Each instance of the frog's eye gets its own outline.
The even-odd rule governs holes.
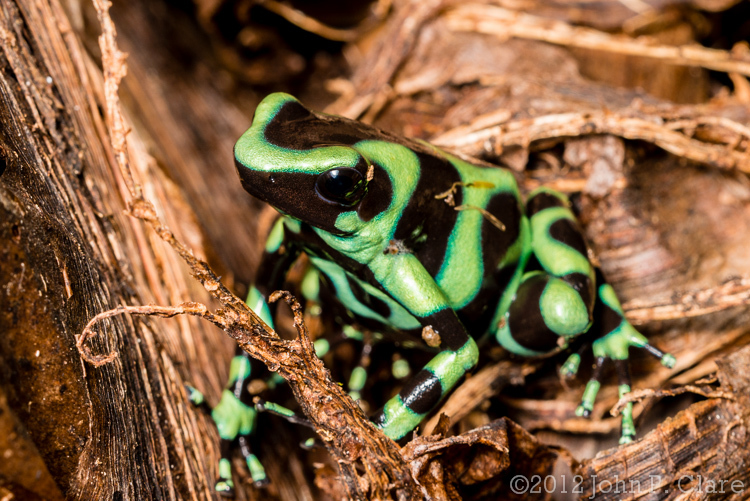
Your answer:
[[[330,202],[339,204],[345,206],[352,206],[361,200],[366,191],[366,183],[364,178],[360,172],[353,168],[343,167],[329,170],[319,175],[316,182],[316,190],[320,196]]]

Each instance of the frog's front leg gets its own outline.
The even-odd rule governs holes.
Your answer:
[[[216,425],[220,438],[220,447],[221,457],[218,470],[218,478],[215,485],[215,490],[221,495],[231,498],[234,494],[234,487],[231,464],[232,454],[235,448],[239,447],[247,466],[256,487],[265,487],[269,482],[261,462],[253,452],[251,446],[251,438],[256,430],[257,412],[252,403],[252,397],[247,388],[251,375],[257,376],[258,370],[262,370],[262,366],[248,357],[245,353],[238,350],[230,365],[230,374],[228,384],[222,394],[220,401],[211,411],[211,415]]]
[[[268,383],[273,383],[273,378],[260,363],[253,360],[239,348],[231,362],[228,381],[219,403],[210,411],[221,438],[220,451],[219,476],[215,488],[218,493],[227,497],[233,496],[234,488],[232,477],[231,460],[232,452],[239,447],[256,487],[264,487],[268,482],[265,471],[260,461],[253,452],[251,446],[251,439],[256,430],[257,411],[252,401],[253,397],[247,388],[251,378],[266,378]],[[294,230],[294,224],[290,223],[291,230],[284,219],[280,218],[269,235],[256,278],[257,286],[251,286],[246,303],[273,329],[273,305],[269,306],[266,298],[275,290],[281,287],[286,273],[299,254],[298,250],[287,242],[286,232]]]
[[[419,423],[478,361],[478,347],[456,315],[439,286],[414,256],[410,254],[384,255],[371,266],[380,282],[389,294],[398,301],[418,319],[424,329],[431,329],[431,337],[439,336],[441,351],[405,384],[399,394],[389,400],[380,412],[373,417],[373,421],[392,439],[399,440],[414,429]]]

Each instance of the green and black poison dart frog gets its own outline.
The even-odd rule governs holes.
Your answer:
[[[397,440],[409,434],[478,361],[478,343],[493,338],[512,354],[528,357],[546,356],[565,349],[584,333],[591,339],[596,365],[576,413],[584,417],[591,412],[600,384],[601,368],[608,358],[616,364],[620,395],[630,391],[628,352],[631,346],[644,348],[671,368],[676,359],[654,347],[626,321],[615,293],[590,263],[582,233],[564,195],[544,188],[531,192],[524,207],[515,178],[506,168],[471,164],[421,141],[401,138],[353,120],[312,112],[290,95],[275,92],[258,104],[252,125],[238,140],[233,154],[244,190],[275,208],[283,215],[272,229],[248,303],[271,327],[274,323],[266,298],[282,285],[288,269],[303,252],[353,316],[381,329],[419,340],[428,334],[437,351],[431,361],[408,380],[399,393],[371,418],[387,436]],[[267,482],[262,465],[250,450],[248,435],[254,430],[255,412],[246,388],[252,365],[243,353],[233,359],[229,386],[213,412],[222,440],[222,460],[217,490],[231,494],[230,445],[238,442],[257,486]],[[635,434],[631,404],[623,411],[621,443],[632,441]],[[569,356],[562,369],[567,376],[578,372],[580,351]],[[596,314],[600,331],[589,332]]]

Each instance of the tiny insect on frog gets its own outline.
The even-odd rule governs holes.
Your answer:
[[[469,163],[423,142],[402,138],[353,120],[312,112],[289,94],[275,93],[265,98],[256,109],[252,125],[237,141],[234,152],[239,177],[245,190],[282,213],[271,232],[247,303],[272,327],[274,322],[266,298],[282,285],[289,268],[302,252],[353,317],[405,338],[424,339],[435,349],[434,357],[405,383],[399,393],[371,418],[386,435],[397,440],[408,434],[477,363],[480,343],[494,340],[512,354],[527,357],[547,356],[567,349],[577,338],[590,340],[596,364],[576,413],[584,417],[591,413],[600,384],[601,369],[607,358],[616,364],[620,395],[630,392],[629,347],[644,348],[671,368],[676,359],[648,344],[647,339],[628,323],[616,295],[588,259],[585,241],[565,195],[543,188],[530,193],[524,206],[514,175],[504,168]],[[251,451],[249,437],[254,431],[256,415],[247,387],[252,365],[243,353],[232,360],[229,383],[213,413],[223,443],[217,490],[230,496],[233,488],[229,458],[233,444],[239,444],[257,486],[268,482],[262,464]],[[622,413],[621,444],[634,440],[632,403]],[[573,353],[561,367],[565,376],[577,373],[581,351]],[[590,332],[596,314],[597,332]]]

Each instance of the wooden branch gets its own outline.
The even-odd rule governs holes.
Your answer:
[[[458,6],[447,13],[446,18],[450,27],[455,30],[477,32],[492,35],[506,40],[513,37],[542,41],[560,45],[598,50],[614,53],[657,59],[667,64],[703,67],[707,69],[750,76],[750,60],[739,51],[735,53],[707,48],[697,45],[673,46],[658,44],[645,37],[634,39],[628,37],[611,35],[598,30],[582,27],[575,27],[565,22],[540,17],[491,5],[466,4]]]
[[[245,97],[246,114],[210,88],[227,76],[211,67],[206,87],[178,88],[185,74],[157,73],[158,63],[174,55],[155,50],[164,40],[157,37],[138,45],[146,30],[128,32],[134,78],[126,82],[128,110],[120,111],[119,95],[125,68],[105,2],[98,0],[104,74],[84,50],[58,0],[0,0],[0,237],[6,243],[0,251],[0,274],[6,294],[0,320],[0,432],[21,430],[27,437],[0,437],[0,447],[16,454],[0,465],[0,495],[28,499],[211,499],[218,439],[210,419],[191,408],[182,387],[187,380],[216,396],[227,377],[217,360],[230,358],[235,341],[287,378],[303,408],[327,442],[338,469],[325,466],[318,471],[318,485],[332,498],[454,496],[469,492],[487,498],[508,493],[512,475],[548,475],[557,456],[576,466],[564,451],[543,445],[511,421],[499,420],[450,438],[446,419],[435,418],[428,424],[437,434],[419,437],[402,451],[375,429],[314,356],[295,302],[296,339],[286,342],[262,324],[230,290],[231,274],[223,271],[221,281],[206,263],[243,274],[253,260],[257,208],[232,191],[231,141],[249,124],[252,100]],[[567,102],[539,115],[521,101],[479,116],[471,125],[440,136],[446,144],[476,155],[508,153],[509,148],[602,133],[651,142],[676,155],[729,170],[747,170],[748,127],[741,113],[720,115],[709,106],[692,110],[636,104],[630,93],[609,93],[618,97],[617,111],[603,110],[598,101]],[[685,472],[705,474],[704,479],[748,480],[738,465],[747,464],[747,353],[719,361],[721,386],[699,386],[705,398],[638,442],[603,453],[579,467],[587,492],[607,498],[602,482],[662,475],[655,499],[679,495],[679,486],[690,485],[693,498],[709,497]],[[457,2],[447,0],[401,4],[379,50],[366,54],[341,109],[371,118],[391,104],[395,89],[440,93],[448,90],[398,85],[399,74],[419,40],[419,30]],[[726,314],[749,302],[743,276],[655,301],[646,298],[625,302],[629,316],[641,325]],[[513,377],[527,376],[531,369],[503,362],[480,371],[446,401],[442,410],[456,420],[468,414]],[[745,327],[710,326],[731,333],[700,342],[678,363],[686,384],[691,376],[712,370],[710,356],[747,338]],[[558,420],[559,430],[586,433],[612,431],[618,424],[610,420]],[[274,445],[282,465],[269,458],[270,469],[302,471],[299,458],[283,443]],[[632,212],[622,210],[618,191],[628,187],[618,180],[605,223],[631,222]],[[669,396],[666,369],[644,380],[652,390],[634,396]],[[570,401],[535,401],[539,425],[555,413],[551,405],[574,408]],[[277,484],[279,496],[314,496],[304,481],[298,485]],[[473,83],[482,93],[495,84],[506,97],[505,76],[496,74]],[[124,27],[143,23],[136,6],[120,5]],[[601,416],[617,401],[616,388],[605,388],[596,411]],[[720,56],[741,83],[744,59]],[[558,176],[557,185],[582,188],[585,176]],[[699,66],[707,52],[681,52],[676,56]],[[209,321],[228,331],[233,340],[208,326]],[[581,95],[595,88],[575,81]],[[187,135],[183,124],[203,124]],[[208,241],[223,248],[218,258]],[[169,108],[164,101],[188,103]],[[539,92],[554,91],[554,82]]]
[[[750,156],[747,151],[738,151],[731,147],[692,139],[685,134],[676,131],[659,116],[628,116],[632,111],[614,112],[607,110],[548,115],[510,120],[504,123],[487,126],[487,121],[481,117],[476,120],[483,125],[479,130],[473,130],[471,125],[456,128],[433,139],[434,144],[444,147],[459,150],[466,154],[478,156],[490,149],[492,154],[499,155],[507,148],[514,146],[528,147],[532,142],[554,138],[573,137],[595,134],[611,134],[627,139],[648,141],[677,156],[725,169],[737,169],[750,173]],[[744,127],[735,123],[733,129],[744,131]],[[724,120],[717,123],[732,122]]]

